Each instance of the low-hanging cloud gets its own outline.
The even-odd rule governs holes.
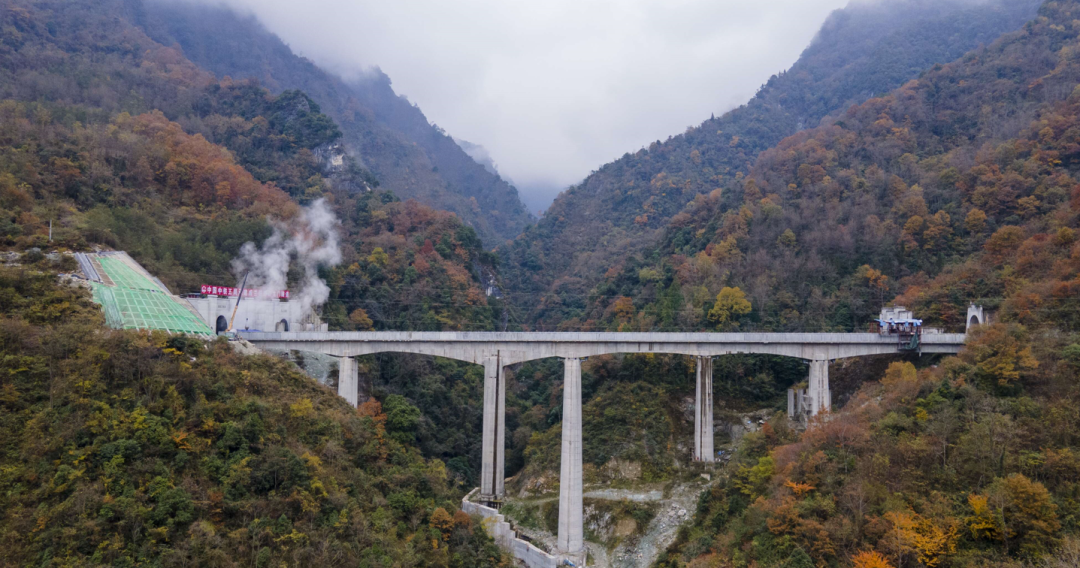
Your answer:
[[[831,11],[846,4],[848,0],[771,0],[763,3],[738,0],[557,0],[535,1],[479,0],[308,0],[223,0],[227,5],[254,14],[297,52],[346,77],[359,77],[363,71],[377,65],[393,79],[395,90],[417,103],[429,118],[454,136],[484,146],[501,171],[523,187],[563,186],[576,182],[602,164],[658,139],[664,139],[747,101],[767,77],[792,65]]]
[[[232,270],[240,283],[246,278],[248,288],[257,288],[275,297],[278,290],[286,289],[290,264],[294,258],[303,274],[296,291],[291,296],[292,300],[300,303],[305,313],[324,304],[329,297],[330,288],[318,275],[319,268],[334,266],[340,263],[342,259],[339,245],[338,220],[324,199],[319,199],[303,209],[297,218],[288,223],[277,220],[270,220],[273,231],[260,247],[253,242],[247,242],[241,247],[239,256],[232,261]]]

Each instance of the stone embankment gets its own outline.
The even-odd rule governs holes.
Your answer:
[[[549,553],[526,540],[519,538],[517,533],[498,510],[476,503],[471,500],[479,491],[479,487],[468,494],[462,501],[462,510],[468,514],[482,516],[484,528],[500,548],[510,553],[519,564],[529,568],[555,568],[561,565],[566,565],[564,558]],[[569,565],[584,565],[579,561]]]

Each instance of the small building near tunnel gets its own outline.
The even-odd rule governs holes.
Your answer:
[[[232,330],[259,331],[327,331],[328,326],[311,309],[305,310],[302,303],[288,300],[288,291],[281,291],[269,295],[256,290],[246,290],[237,308],[237,300],[239,289],[228,287],[203,285],[199,293],[185,295],[184,298],[205,323],[218,334],[227,330],[235,307],[236,313]]]

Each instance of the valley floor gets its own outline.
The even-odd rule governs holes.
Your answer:
[[[713,470],[706,474],[709,478],[688,476],[662,484],[639,484],[629,487],[601,484],[586,486],[584,495],[585,503],[586,545],[589,550],[589,565],[601,568],[643,568],[652,565],[658,557],[676,538],[679,527],[691,519],[700,494],[708,488],[712,478],[722,471],[723,465],[718,463]],[[512,523],[518,534],[550,550],[554,549],[556,536],[548,527],[544,517],[553,514],[557,517],[558,493],[551,493],[529,498],[507,498],[507,504],[502,511]]]

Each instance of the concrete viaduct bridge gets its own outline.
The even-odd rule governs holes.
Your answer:
[[[557,546],[560,558],[581,559],[584,554],[583,521],[581,358],[619,353],[662,353],[695,356],[697,373],[694,456],[695,460],[713,462],[712,357],[741,353],[787,356],[810,361],[808,398],[811,415],[832,408],[828,380],[828,365],[831,360],[901,352],[896,336],[867,333],[599,333],[577,332],[239,332],[240,337],[266,349],[318,352],[340,358],[338,394],[356,406],[358,398],[358,367],[353,357],[384,352],[414,353],[449,358],[485,366],[481,501],[498,504],[504,495],[505,367],[530,360],[557,357],[564,361],[561,473]],[[922,336],[921,353],[957,353],[964,344],[966,334],[927,333]]]

